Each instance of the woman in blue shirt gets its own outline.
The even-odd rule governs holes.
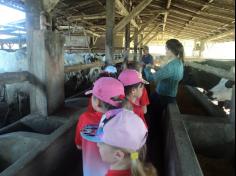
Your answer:
[[[148,81],[156,81],[157,83],[156,89],[155,93],[151,95],[151,108],[152,118],[149,120],[151,121],[150,128],[156,129],[157,127],[156,125],[160,124],[163,111],[164,111],[169,103],[173,103],[176,102],[176,94],[177,96],[179,82],[182,80],[184,71],[184,49],[183,45],[179,41],[175,39],[171,39],[166,42],[166,55],[171,61],[166,65],[153,74],[150,69],[146,67],[144,70],[146,77]]]

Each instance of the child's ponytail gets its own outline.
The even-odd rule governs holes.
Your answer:
[[[146,158],[146,146],[145,146],[138,152],[140,153],[132,153],[131,156],[131,170],[132,176],[157,176],[157,174],[156,170],[152,164],[148,163],[145,162]]]

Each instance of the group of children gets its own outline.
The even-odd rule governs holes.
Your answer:
[[[92,95],[90,99],[87,111],[80,116],[77,124],[75,142],[78,149],[82,149],[83,161],[83,170],[84,176],[153,176],[157,174],[154,168],[151,164],[146,163],[145,157],[146,149],[146,142],[148,134],[148,127],[144,115],[146,113],[149,102],[147,92],[144,85],[149,83],[143,79],[138,67],[135,63],[131,64],[118,75],[115,67],[111,66],[106,67],[104,71],[95,83],[92,90],[85,93]]]

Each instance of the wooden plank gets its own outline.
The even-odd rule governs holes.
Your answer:
[[[53,10],[60,1],[61,0],[43,0],[43,2],[44,10],[49,13],[50,12]]]
[[[235,75],[227,70],[222,69],[214,67],[208,65],[204,65],[192,62],[186,62],[185,65],[188,66],[192,67],[199,70],[204,71],[208,73],[214,74],[215,75],[221,78],[225,78],[232,81],[235,81]]]
[[[63,72],[67,73],[72,72],[77,72],[83,70],[92,68],[97,67],[101,67],[105,65],[105,63],[101,62],[93,62],[95,63],[87,64],[81,64],[70,66],[66,66],[64,70],[66,70]],[[123,61],[123,59],[119,59],[121,60],[114,60],[110,63],[113,64],[122,63]]]
[[[0,76],[0,85],[9,84],[19,83],[22,82],[29,81],[29,72],[25,71],[21,72],[11,72],[1,73]]]
[[[105,46],[106,60],[107,63],[111,63],[113,59],[114,43],[114,35],[115,17],[115,2],[110,0],[106,0],[106,16],[107,14],[106,23],[106,42]]]
[[[115,32],[119,32],[120,31],[134,18],[149,5],[152,1],[153,0],[143,0],[140,4],[133,9],[130,14],[121,20],[116,26],[114,30]]]
[[[134,35],[134,60],[137,61],[138,49],[138,30],[139,29],[135,28]]]
[[[120,0],[115,0],[116,5],[119,11],[122,16],[126,16],[130,14],[129,13],[127,9],[125,7],[121,2]],[[133,18],[131,21],[131,23],[134,27],[139,28],[139,26]]]

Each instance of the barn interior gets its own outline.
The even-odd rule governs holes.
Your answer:
[[[85,96],[84,92],[91,88],[98,75],[107,64],[114,64],[120,72],[124,59],[140,62],[143,46],[148,45],[150,48],[155,45],[165,47],[165,43],[168,39],[176,38],[183,42],[191,41],[191,53],[185,59],[185,72],[184,77],[180,84],[176,103],[169,106],[163,118],[164,130],[163,137],[165,141],[161,150],[155,146],[151,148],[152,161],[159,171],[161,176],[213,176],[224,175],[231,176],[235,175],[235,64],[235,58],[211,58],[203,55],[210,49],[206,46],[235,42],[235,0],[82,0],[0,0],[0,5],[15,9],[25,13],[26,19],[0,25],[0,176],[47,176],[64,175],[69,176],[82,175],[82,165],[81,152],[77,150],[74,143],[75,129],[78,118],[86,109],[89,97]],[[156,66],[162,66],[168,62],[163,54],[158,54],[159,47],[157,53],[153,53]],[[236,52],[223,47],[216,53],[224,55]],[[151,83],[154,92],[155,83]],[[158,153],[164,153],[162,159]]]

